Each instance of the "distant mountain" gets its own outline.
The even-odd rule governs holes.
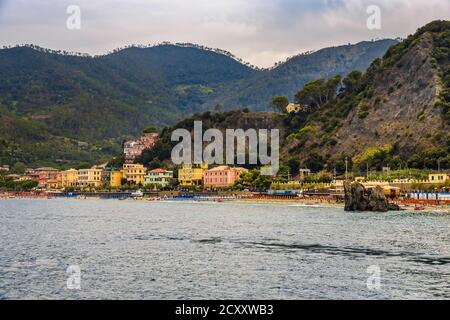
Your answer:
[[[256,71],[224,55],[204,50],[164,45],[147,49],[133,48],[125,49],[115,53],[95,58],[62,55],[26,47],[0,50],[0,73],[2,80],[0,84],[0,103],[13,113],[43,122],[53,129],[60,133],[86,140],[112,138],[137,133],[151,122],[160,125],[172,123],[184,113],[194,112],[195,101],[185,102],[191,94],[198,100],[217,87],[229,82],[252,76]]]
[[[22,47],[0,50],[0,110],[0,163],[12,163],[19,161],[31,164],[49,163],[59,159],[65,165],[84,160],[103,159],[117,153],[123,139],[137,135],[149,124],[161,126],[174,122],[195,111],[195,106],[203,104],[208,93],[227,83],[255,75],[257,71],[223,54],[192,47],[179,47],[170,44],[149,48],[128,48],[105,56],[89,57],[66,55],[40,48]],[[78,141],[90,143],[88,149],[77,148]],[[55,143],[63,138],[73,142],[66,148],[61,143]]]
[[[271,70],[260,70],[245,64],[226,52],[192,45],[173,45],[167,44],[146,48],[133,47],[96,57],[70,55],[30,46],[0,49],[0,109],[4,110],[0,115],[0,163],[10,163],[21,161],[30,164],[48,163],[59,159],[61,164],[67,166],[84,159],[93,161],[103,159],[117,152],[123,139],[139,134],[150,123],[160,127],[174,123],[196,112],[213,109],[218,105],[229,110],[248,106],[253,110],[266,110],[269,98],[275,95],[286,95],[292,97],[306,82],[316,78],[347,73],[354,69],[363,69],[375,58],[382,55],[395,40],[383,40],[321,50],[312,54],[295,57]],[[65,141],[57,146],[55,141]],[[16,143],[19,148],[11,148]]]
[[[399,41],[387,39],[377,41],[363,42],[353,45],[348,45],[323,49],[313,53],[299,55],[288,60],[275,68],[261,72],[252,78],[233,83],[228,87],[218,92],[208,103],[208,107],[215,104],[219,104],[223,105],[225,109],[248,108],[254,111],[263,111],[268,109],[270,100],[274,96],[283,95],[293,100],[295,93],[307,83],[315,79],[331,77],[337,75],[344,76],[354,70],[359,70],[364,71],[375,59],[383,56],[390,47]]]

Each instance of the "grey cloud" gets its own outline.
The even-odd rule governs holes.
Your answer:
[[[193,42],[213,47],[219,47],[230,51],[250,62],[263,66],[268,66],[279,60],[303,51],[375,38],[406,36],[422,25],[434,19],[448,19],[450,12],[450,2],[446,0],[288,0],[147,0],[130,0],[126,1],[112,0],[0,0],[0,45],[23,43],[32,43],[45,47],[100,54],[118,47],[133,43],[148,44],[162,41],[185,42]],[[68,4],[78,4],[82,10],[82,29],[78,31],[68,31],[65,26],[67,15],[65,11]],[[371,31],[366,28],[366,7],[371,4],[379,5],[382,10],[382,31]]]

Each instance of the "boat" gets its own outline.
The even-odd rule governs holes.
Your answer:
[[[426,209],[424,207],[416,206],[415,209],[415,211],[423,211]]]
[[[132,198],[137,199],[142,199],[144,196],[144,194],[142,190],[137,190],[137,191],[132,193],[131,196]]]

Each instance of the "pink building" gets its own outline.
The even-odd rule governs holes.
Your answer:
[[[143,134],[138,140],[128,141],[124,142],[124,149],[125,159],[127,163],[133,163],[138,157],[142,155],[143,151],[152,147],[155,145],[159,138],[159,133],[150,133],[148,134]]]
[[[56,169],[48,167],[43,167],[45,168],[41,168],[28,170],[26,174],[32,179],[37,181],[38,183],[38,187],[42,188],[47,186],[49,180],[55,180],[57,177],[59,171]]]
[[[248,171],[244,168],[236,167],[238,168],[232,168],[228,166],[220,166],[215,168],[205,171],[203,180],[205,188],[227,188],[233,186],[243,172]]]

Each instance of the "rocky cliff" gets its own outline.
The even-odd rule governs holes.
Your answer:
[[[359,168],[365,171],[367,165],[381,170],[382,166],[398,167],[437,168],[439,160],[441,167],[450,167],[450,114],[450,63],[450,21],[435,21],[418,30],[418,32],[391,48],[382,59],[375,60],[365,73],[354,72],[334,88],[336,93],[333,98],[329,92],[320,97],[321,103],[308,104],[318,94],[314,90],[317,84],[310,85],[309,91],[303,90],[297,96],[306,106],[308,111],[290,119],[290,127],[300,124],[299,129],[285,149],[286,155],[298,157],[304,164],[313,154],[319,161],[319,168],[341,165],[346,157]],[[305,139],[299,139],[305,136],[305,127],[308,131]]]
[[[345,211],[367,211],[382,212],[386,212],[390,210],[399,210],[399,207],[395,205],[388,202],[385,196],[382,188],[378,186],[374,188],[366,189],[362,184],[358,183],[344,183],[345,195]]]

